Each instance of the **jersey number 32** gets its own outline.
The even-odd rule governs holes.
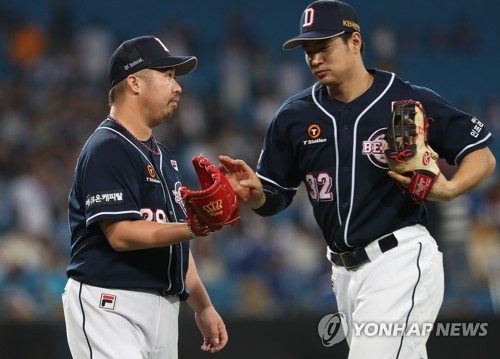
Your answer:
[[[333,201],[333,194],[331,190],[333,183],[331,176],[327,173],[319,173],[316,177],[311,174],[306,174],[306,181],[308,185],[309,189],[309,195],[313,201]]]

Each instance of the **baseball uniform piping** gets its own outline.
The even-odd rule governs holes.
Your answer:
[[[111,214],[114,215],[118,215],[127,213],[131,213],[138,214],[140,217],[141,213],[138,211],[121,211],[117,212],[100,212],[90,217],[86,220],[86,224],[87,223],[98,216]]]
[[[360,120],[367,111],[375,105],[386,93],[392,85],[395,78],[395,74],[391,72],[391,78],[387,86],[373,102],[365,108],[363,112],[359,115],[355,122],[354,127],[353,143],[352,154],[352,170],[351,179],[352,177],[351,186],[351,191],[350,204],[349,211],[347,216],[346,223],[344,231],[344,242],[347,246],[352,247],[348,242],[348,237],[347,237],[350,219],[352,213],[354,197],[355,187],[355,176],[356,164],[357,128]],[[337,172],[338,170],[338,162],[337,164]]]
[[[458,153],[454,160],[454,164],[457,165],[459,164],[457,162],[458,160],[462,154],[463,153],[468,149],[486,141],[487,139],[491,137],[491,133],[489,133],[486,137],[479,141],[473,144],[471,144],[467,146]]]
[[[415,295],[416,289],[420,281],[421,275],[421,271],[419,263],[421,253],[422,249],[422,244],[423,243],[419,242],[419,250],[416,263],[418,274],[417,280],[413,289],[411,301],[411,306],[406,318],[405,327],[406,328],[408,327],[408,323],[410,315],[414,307],[415,303]],[[404,332],[401,337],[400,345],[396,357],[396,359],[398,359],[400,354],[404,339],[405,335],[404,336]]]
[[[163,174],[160,169],[160,175],[163,180],[160,183],[163,193],[165,203],[167,203],[167,197],[170,202],[172,210],[173,210],[175,219],[177,220],[175,213],[174,206],[171,197],[166,195],[166,191],[168,191],[168,186]],[[114,129],[109,127],[104,127],[104,126],[97,129],[106,129],[116,133],[132,145],[146,160],[150,165],[154,167],[150,160],[144,154],[135,144],[122,134]],[[170,290],[172,286],[171,271],[170,273],[171,268],[172,258],[172,245],[170,249],[169,260],[168,276],[169,282],[169,286],[168,290]],[[162,153],[160,150],[160,168],[162,168],[162,164],[163,158]],[[183,280],[182,286],[184,291],[185,284]],[[181,274],[183,270],[181,266]],[[182,253],[182,245],[181,248],[181,255]]]
[[[104,127],[100,127],[96,130],[103,129],[105,129],[116,133],[116,134],[120,136],[132,145],[146,160],[150,165],[154,167],[150,160],[144,154],[135,144],[122,134],[114,129],[113,129],[109,127],[106,127],[102,126]],[[160,182],[160,184],[161,184],[165,202],[166,202],[166,196],[167,198],[165,191],[164,184]],[[160,152],[160,157],[161,155],[161,150]]]
[[[337,201],[336,202],[337,208],[337,212],[339,223],[339,225],[342,225],[342,220],[340,215],[339,198],[339,190],[338,185],[339,181],[338,179],[339,173],[339,169],[338,162],[339,164],[338,155],[338,151],[337,130],[335,117],[323,108],[316,99],[315,92],[316,86],[320,83],[318,82],[313,85],[311,93],[313,101],[318,107],[322,111],[329,117],[331,118],[333,126],[334,134],[335,142],[334,140],[335,148],[335,160],[336,164],[335,175],[335,188]]]
[[[347,246],[352,247],[348,242],[347,237],[349,220],[352,212],[354,195],[355,173],[356,151],[356,147],[357,143],[356,138],[357,126],[362,116],[376,103],[382,98],[392,85],[396,74],[391,73],[391,79],[386,87],[376,99],[368,106],[364,110],[358,117],[355,122],[354,129],[354,134],[352,162],[352,172],[351,174],[352,180],[350,202],[350,208],[346,219],[346,223],[344,231],[344,242]],[[325,108],[320,105],[315,96],[315,92],[316,86],[320,83],[315,83],[312,89],[312,96],[313,100],[320,110],[322,110],[327,116],[331,118],[334,130],[335,146],[335,155],[336,161],[335,176],[337,204],[337,211],[339,223],[342,226],[342,219],[341,221],[340,211],[338,179],[339,175],[338,144],[336,120],[334,116],[328,112]]]
[[[284,187],[280,185],[276,182],[268,178],[263,176],[258,173],[256,173],[257,176],[262,179],[279,187],[285,190],[290,190],[297,191],[299,187],[289,187],[291,188]]]
[[[169,246],[169,258],[167,274],[168,273],[169,286],[167,289],[168,292],[170,290],[172,286],[171,271],[172,260],[173,250],[173,246]]]
[[[84,283],[80,283],[79,294],[79,301],[81,309],[82,315],[82,328],[87,344],[89,348],[90,359],[94,358],[93,357],[93,354],[91,345],[86,332],[85,327],[86,320],[81,295],[83,284]]]

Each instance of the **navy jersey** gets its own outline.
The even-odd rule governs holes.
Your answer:
[[[392,112],[392,102],[400,100],[410,100],[420,101],[430,121],[428,136],[430,146],[450,164],[459,164],[464,157],[471,152],[489,145],[493,138],[480,121],[473,116],[457,109],[431,90],[413,85],[403,81],[392,73],[369,69],[370,73],[375,76],[373,85],[361,96],[349,103],[343,103],[330,97],[325,86],[318,83],[287,100],[278,111],[267,132],[257,167],[257,174],[262,181],[266,192],[274,192],[275,196],[268,196],[265,206],[255,212],[264,215],[271,215],[287,207],[291,202],[301,182],[305,184],[316,220],[322,230],[328,246],[334,251],[339,252],[366,245],[376,239],[408,225],[423,224],[427,215],[425,206],[416,205],[387,173],[388,169],[383,150],[385,132]],[[279,202],[271,197],[280,197]]]
[[[181,185],[176,162],[165,146],[158,144],[161,153],[155,155],[146,148],[125,129],[114,121],[107,119],[98,127],[85,144],[81,152],[74,175],[73,185],[69,197],[69,218],[71,234],[71,257],[67,272],[68,276],[78,281],[91,285],[110,288],[137,288],[159,290],[166,290],[172,294],[177,294],[184,300],[189,292],[184,284],[188,266],[189,242],[159,248],[119,252],[114,250],[103,233],[98,223],[104,220],[142,220],[162,222],[185,222],[185,215],[178,191]]]

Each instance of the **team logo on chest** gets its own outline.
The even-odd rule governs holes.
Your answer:
[[[377,130],[370,136],[368,140],[364,140],[362,143],[362,154],[367,156],[370,161],[376,166],[383,169],[388,169],[388,168],[384,152],[385,134],[386,128],[382,128]]]

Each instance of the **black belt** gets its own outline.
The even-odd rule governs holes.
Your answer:
[[[340,253],[330,252],[329,258],[331,262],[340,267],[344,267],[348,270],[352,270],[370,261],[370,260],[366,251],[365,248],[358,248],[351,251]],[[398,245],[398,241],[394,234],[391,234],[377,241],[382,253],[386,252]]]
[[[157,291],[158,295],[163,296],[163,297],[170,296],[174,295],[171,290],[164,289],[160,289],[158,290]]]

